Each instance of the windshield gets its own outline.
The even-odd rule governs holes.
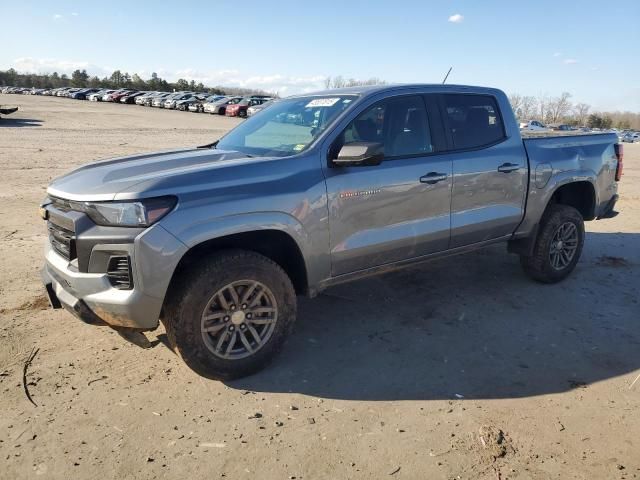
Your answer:
[[[220,149],[238,151],[249,155],[272,156],[286,156],[296,154],[307,148],[331,123],[339,114],[345,110],[358,98],[353,95],[343,96],[301,97],[276,101],[257,116],[251,117],[243,123],[231,131],[219,141],[216,147]]]

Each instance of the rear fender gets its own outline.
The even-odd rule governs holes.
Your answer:
[[[534,179],[530,177],[530,184],[527,198],[525,215],[523,220],[514,233],[514,240],[530,237],[534,238],[537,231],[537,226],[549,203],[555,192],[560,188],[566,185],[577,182],[589,182],[593,188],[595,195],[595,201],[594,205],[598,205],[599,201],[596,185],[596,174],[591,170],[575,170],[556,172],[554,173],[543,188],[536,188]]]

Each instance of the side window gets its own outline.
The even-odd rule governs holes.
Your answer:
[[[444,98],[447,115],[448,125],[455,149],[461,149],[478,148],[496,143],[505,137],[503,123],[494,97],[487,95],[457,94],[445,94]]]
[[[394,98],[382,101],[366,110],[348,125],[339,141],[340,145],[353,142],[375,142],[383,144],[385,156],[387,158],[425,154],[434,151],[430,133],[427,114],[423,99],[419,96],[395,97]]]

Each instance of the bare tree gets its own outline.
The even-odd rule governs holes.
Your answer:
[[[571,101],[570,103],[571,94],[567,92],[563,92],[559,97],[556,97],[548,101],[547,106],[547,119],[552,123],[556,123],[565,117],[570,113],[572,106]]]
[[[545,122],[547,121],[549,97],[545,94],[539,97],[537,101],[537,106],[538,114],[536,115],[536,119]]]
[[[576,121],[578,125],[585,125],[586,120],[587,120],[590,108],[590,105],[583,103],[577,103],[574,108],[574,116]]]
[[[518,118],[522,121],[528,121],[535,116],[538,104],[537,99],[533,96],[525,96],[522,98],[521,109],[520,107],[521,116]]]
[[[521,108],[522,104],[522,101],[523,97],[519,94],[515,93],[511,93],[508,97],[509,102],[514,112],[519,119],[521,116],[519,112]]]
[[[383,80],[377,77],[373,77],[365,80],[361,80],[350,78],[346,80],[341,76],[337,76],[333,77],[330,76],[324,79],[324,85],[326,89],[332,89],[348,87],[356,86],[377,85],[382,85],[387,83]]]

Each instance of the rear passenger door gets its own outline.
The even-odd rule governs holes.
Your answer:
[[[442,94],[441,104],[452,165],[453,177],[451,212],[451,236],[450,249],[501,237],[513,232],[523,217],[528,172],[525,157],[522,152],[521,143],[507,142],[503,120],[495,96],[480,94]]]

